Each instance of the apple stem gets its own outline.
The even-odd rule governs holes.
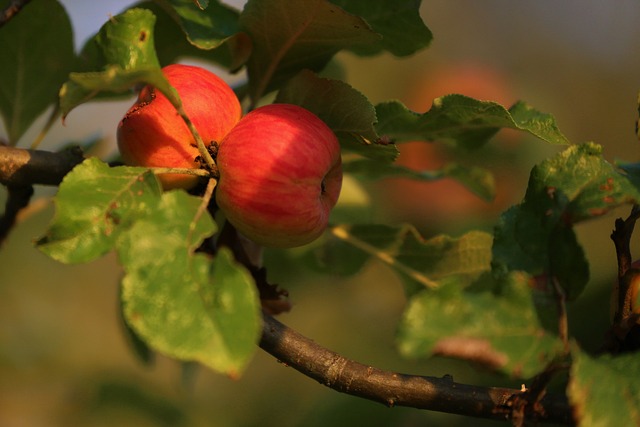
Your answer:
[[[206,165],[212,170],[217,170],[215,162],[211,155],[208,151],[201,136],[181,105],[179,106],[178,112],[187,126],[194,137],[200,154]]]

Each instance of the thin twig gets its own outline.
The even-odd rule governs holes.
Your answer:
[[[618,278],[620,281],[630,267],[633,261],[630,249],[630,243],[636,222],[640,217],[640,206],[635,204],[626,220],[619,218],[615,220],[615,227],[611,234],[611,238],[613,241],[615,246],[618,263]]]
[[[388,406],[402,406],[470,416],[478,418],[509,419],[512,410],[510,403],[514,395],[520,394],[521,390],[505,388],[481,387],[457,383],[449,376],[441,378],[401,374],[382,370],[350,360],[321,346],[284,325],[272,317],[265,314],[263,333],[260,343],[260,347],[286,365],[323,384],[334,390],[381,403]],[[538,422],[556,423],[569,425],[573,424],[570,407],[565,396],[559,395],[546,395],[539,400],[535,413],[529,410],[527,414]]]
[[[640,343],[637,333],[636,317],[633,313],[631,301],[633,289],[632,282],[637,280],[638,270],[633,268],[633,260],[630,248],[631,238],[637,221],[640,217],[640,205],[634,205],[627,219],[618,218],[615,222],[615,227],[611,234],[611,238],[615,246],[618,265],[618,275],[614,291],[617,301],[612,325],[605,335],[605,341],[600,351],[615,353],[638,348]]]
[[[10,4],[0,13],[0,28],[6,24],[21,11],[23,7],[27,5],[31,0],[12,0]]]

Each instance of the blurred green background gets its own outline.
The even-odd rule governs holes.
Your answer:
[[[118,282],[121,272],[113,255],[87,265],[65,266],[52,262],[33,248],[33,240],[42,234],[54,211],[49,200],[56,189],[38,188],[32,205],[0,250],[0,426],[342,426],[493,425],[497,423],[404,408],[392,408],[337,393],[287,368],[260,350],[243,377],[236,381],[195,366],[185,366],[159,355],[148,367],[139,361],[131,350],[118,317]],[[427,111],[434,97],[454,92],[508,104],[521,99],[555,116],[561,129],[572,142],[594,141],[603,145],[607,160],[638,161],[635,127],[640,73],[640,7],[630,0],[612,3],[589,0],[517,2],[457,0],[423,1],[422,16],[436,37],[430,48],[410,58],[399,59],[384,55],[364,59],[343,53],[336,58],[349,83],[375,102],[398,98],[416,111]],[[355,277],[302,276],[295,267],[297,251],[268,253],[272,279],[290,291],[293,310],[279,319],[323,345],[350,358],[385,369],[434,376],[452,374],[457,382],[520,387],[521,381],[498,377],[458,362],[445,360],[407,361],[395,354],[393,331],[405,304],[401,284],[387,268],[373,262]],[[480,202],[455,183],[417,184],[396,181],[365,184],[348,183],[341,203],[357,202],[368,206],[355,212],[363,221],[412,222],[427,236],[443,232],[456,235],[470,228],[490,229],[501,211],[522,198],[530,167],[559,149],[514,132],[501,132],[488,147],[461,159],[496,171],[499,197],[492,203]],[[597,349],[608,323],[610,287],[616,271],[614,248],[609,238],[615,217],[627,214],[625,209],[577,228],[590,261],[592,280],[582,299],[570,306],[570,326],[586,349]],[[97,138],[104,141],[95,153],[106,158],[115,153],[115,128],[134,98],[123,101],[85,105],[72,112],[64,125],[56,125],[40,148],[53,150],[67,143]],[[111,15],[115,15],[131,2],[65,0],[75,30],[78,47]],[[402,147],[401,163],[414,167],[432,167],[456,152],[437,144]],[[38,123],[19,144],[27,148],[38,129]],[[228,76],[231,83],[243,76]]]

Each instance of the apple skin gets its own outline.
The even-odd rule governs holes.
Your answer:
[[[138,98],[118,125],[117,134],[118,146],[124,163],[131,166],[193,168],[199,166],[194,160],[199,154],[195,141],[187,126],[171,103],[162,93],[151,86],[145,86],[140,92]],[[207,146],[213,141],[220,141],[240,119],[242,111],[238,98],[225,81],[204,68],[180,64],[172,64],[161,69],[169,82],[179,93],[184,109]],[[183,174],[162,174],[158,176],[165,189],[193,187],[197,182],[197,177]]]
[[[330,212],[339,197],[342,181],[342,167],[339,141],[330,128],[314,114],[299,106],[287,104],[270,104],[256,109],[244,116],[221,142],[217,157],[220,179],[216,189],[216,201],[229,222],[242,234],[262,246],[285,248],[305,245],[319,237],[327,227]]]

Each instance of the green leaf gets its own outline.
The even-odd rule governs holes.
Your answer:
[[[420,0],[400,0],[396,1],[380,0],[330,0],[335,4],[340,6],[350,13],[361,17],[371,26],[373,30],[382,35],[381,39],[377,44],[352,49],[357,53],[372,55],[385,49],[396,56],[407,56],[413,54],[429,45],[433,37],[431,32],[426,26],[420,16]]]
[[[160,67],[155,53],[154,38],[154,27],[156,19],[154,14],[147,9],[134,8],[112,18],[103,26],[95,37],[95,42],[100,48],[106,64],[116,65],[125,70],[129,70],[144,67]]]
[[[389,164],[383,161],[376,161],[361,159],[348,160],[343,162],[343,171],[365,179],[400,178],[405,178],[422,181],[433,181],[445,178],[451,178],[460,182],[476,195],[485,200],[492,200],[495,195],[495,181],[493,175],[485,169],[477,167],[469,167],[453,163],[449,163],[439,170],[428,170],[418,171],[402,166],[393,164]]]
[[[95,158],[90,158],[73,169],[64,179],[55,198],[56,214],[44,237],[37,242],[38,248],[50,257],[64,263],[76,263],[87,262],[105,254],[111,250],[122,233],[130,227],[134,222],[154,209],[160,197],[161,189],[159,182],[151,172],[143,168],[121,167],[112,168]]]
[[[436,291],[424,291],[415,295],[410,301],[401,321],[398,334],[399,351],[406,357],[416,358],[437,355],[462,359],[479,364],[511,376],[522,378],[530,377],[538,373],[552,360],[564,351],[563,343],[557,336],[551,333],[542,325],[533,302],[526,274],[511,274],[502,279],[501,283],[494,284],[488,275],[483,277],[481,281],[471,284],[465,279],[451,280]],[[503,289],[500,294],[486,288],[490,287]]]
[[[101,92],[124,92],[139,83],[152,84],[164,93],[174,93],[173,100],[178,96],[166,80],[159,67],[146,67],[134,70],[125,70],[117,66],[108,66],[106,70],[101,72],[69,73],[69,79],[63,86],[60,92],[60,107],[65,117],[76,107],[91,100]]]
[[[496,271],[503,274],[513,271],[524,271],[537,278],[538,289],[548,297],[543,303],[550,304],[558,298],[552,281],[556,281],[564,290],[568,299],[573,300],[579,295],[588,282],[590,276],[588,263],[584,251],[577,240],[574,230],[561,222],[551,220],[529,209],[527,205],[519,205],[505,211],[496,227],[493,252],[493,263]]]
[[[312,112],[324,121],[337,135],[346,134],[356,135],[371,141],[377,140],[378,136],[373,125],[377,121],[374,107],[364,95],[346,83],[340,80],[319,77],[310,70],[303,70],[294,77],[281,88],[274,102],[281,103],[286,103],[298,105]]]
[[[323,265],[332,272],[341,271],[351,274],[360,269],[364,263],[370,259],[375,259],[386,264],[398,273],[410,283],[408,290],[428,288],[437,288],[440,280],[450,276],[474,278],[490,270],[491,244],[491,236],[483,232],[471,232],[459,238],[453,238],[442,235],[426,240],[411,226],[407,225],[394,227],[383,225],[361,225],[338,225],[330,229],[329,237],[315,252],[319,265]]]
[[[247,63],[250,91],[254,104],[268,92],[275,89],[286,80],[292,77],[305,68],[318,71],[324,67],[334,54],[345,48],[374,43],[379,40],[379,35],[372,31],[365,21],[324,0],[249,0],[240,16],[240,26],[252,39],[254,50]]]
[[[200,215],[201,199],[188,195],[181,191],[163,193],[161,203],[153,213],[138,221],[118,242],[118,254],[126,274],[123,280],[123,300],[125,317],[137,334],[158,351],[185,361],[198,361],[215,370],[234,376],[240,375],[255,350],[260,330],[259,304],[252,278],[244,268],[236,264],[227,250],[221,250],[212,262],[206,255],[194,252],[205,238],[216,231],[215,223],[208,214]]]
[[[170,99],[175,106],[180,105],[179,97],[162,74],[154,46],[154,33],[155,15],[147,9],[134,8],[114,17],[108,21],[90,43],[94,44],[94,48],[87,48],[90,58],[89,63],[93,66],[102,65],[105,69],[79,73],[71,73],[60,91],[60,104],[64,117],[77,106],[92,99],[101,92],[125,92],[138,83],[152,84]]]
[[[422,114],[411,111],[398,101],[394,101],[378,104],[376,110],[378,121],[376,128],[378,135],[386,135],[396,141],[417,141],[453,140],[462,147],[475,148],[482,146],[502,128],[509,128],[527,132],[551,144],[569,144],[569,142],[558,129],[552,116],[542,113],[523,103],[516,104],[509,110],[494,102],[476,100],[462,95],[454,94],[435,99],[430,110]]]
[[[602,158],[602,147],[592,143],[570,147],[553,158],[544,161],[532,169],[524,202],[504,213],[495,232],[494,261],[496,268],[501,271],[518,270],[526,271],[533,276],[544,277],[548,280],[558,280],[569,299],[574,299],[581,293],[589,278],[588,263],[572,228],[574,224],[602,215],[619,206],[640,200],[638,190],[628,179]],[[547,293],[554,294],[553,287],[546,286]]]
[[[631,353],[616,357],[604,356],[595,358],[588,355],[576,348],[572,352],[573,356],[568,393],[575,417],[580,427],[604,426],[625,426],[640,425],[640,388],[637,381],[640,370],[640,365],[637,354]]]
[[[73,67],[76,60],[74,50],[71,24],[66,12],[58,1],[36,2],[23,10],[0,29],[0,52],[2,52],[2,66],[0,66],[0,113],[7,131],[10,145],[15,145],[36,118],[49,106],[55,103],[58,92],[68,73]],[[2,11],[9,5],[10,1],[0,1]]]
[[[191,0],[157,0],[174,18],[179,24],[186,35],[190,43],[200,49],[206,50],[213,49],[219,46],[232,36],[239,32],[239,23],[238,25],[239,12],[232,8],[217,1],[210,2],[205,8],[201,8]]]

